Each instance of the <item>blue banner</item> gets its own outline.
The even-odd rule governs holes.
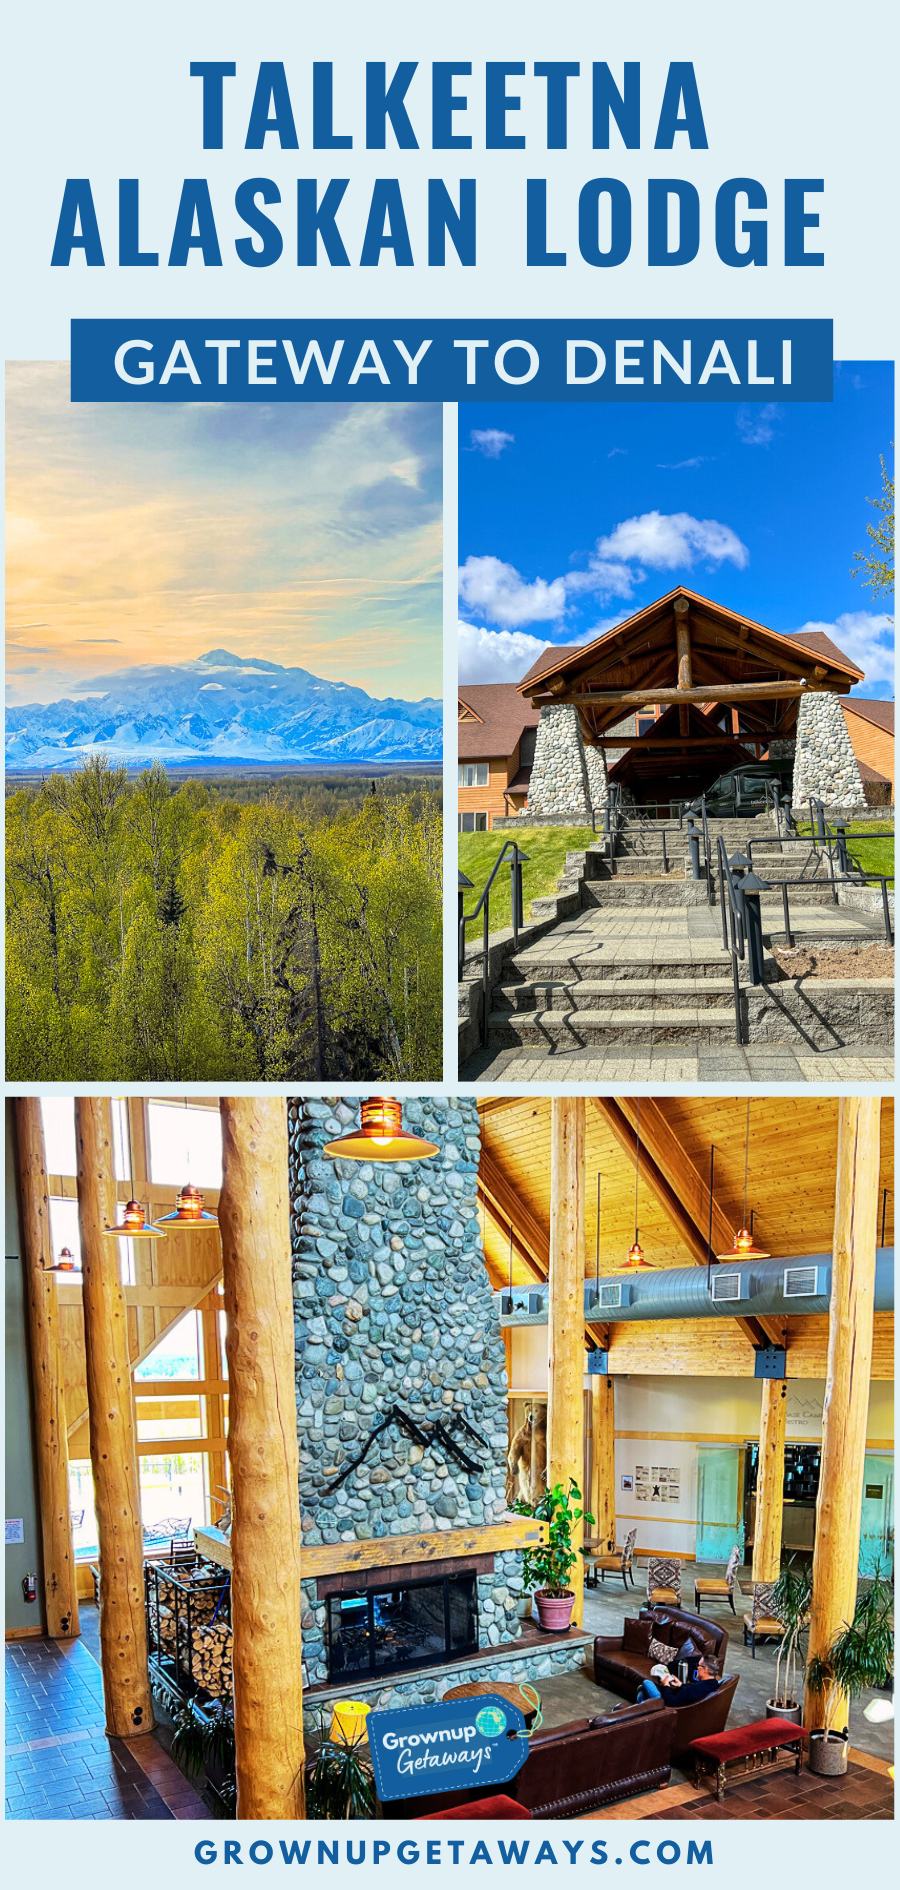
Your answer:
[[[378,1796],[381,1801],[476,1788],[487,1792],[513,1778],[520,1770],[529,1752],[522,1711],[499,1695],[487,1692],[463,1700],[370,1712],[366,1725]]]
[[[658,320],[636,317],[620,320],[428,320],[364,321],[143,319],[74,319],[71,326],[71,396],[74,401],[425,401],[508,400],[629,402],[664,401],[830,401],[832,397],[832,323],[827,320]]]

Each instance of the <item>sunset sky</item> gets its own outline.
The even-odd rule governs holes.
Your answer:
[[[133,406],[70,404],[67,363],[16,363],[7,372],[7,702],[17,704],[101,688],[104,673],[138,664],[191,660],[216,647],[306,669],[327,679],[352,681],[375,696],[441,696],[441,408],[435,405]]]

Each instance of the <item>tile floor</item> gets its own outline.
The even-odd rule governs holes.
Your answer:
[[[84,1606],[82,1639],[66,1643],[40,1640],[6,1643],[6,1729],[5,1764],[6,1818],[13,1820],[138,1820],[209,1819],[210,1812],[152,1734],[129,1740],[106,1737],[100,1668],[90,1645],[96,1642],[95,1609]]]

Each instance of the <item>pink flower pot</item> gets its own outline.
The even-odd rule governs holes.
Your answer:
[[[555,1596],[536,1591],[534,1598],[541,1628],[547,1631],[564,1632],[569,1628],[574,1604],[574,1594]]]

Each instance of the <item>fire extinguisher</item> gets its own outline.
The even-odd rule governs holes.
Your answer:
[[[36,1584],[36,1576],[32,1573],[27,1573],[22,1579],[22,1585],[23,1595],[26,1603],[34,1603],[37,1597]]]

